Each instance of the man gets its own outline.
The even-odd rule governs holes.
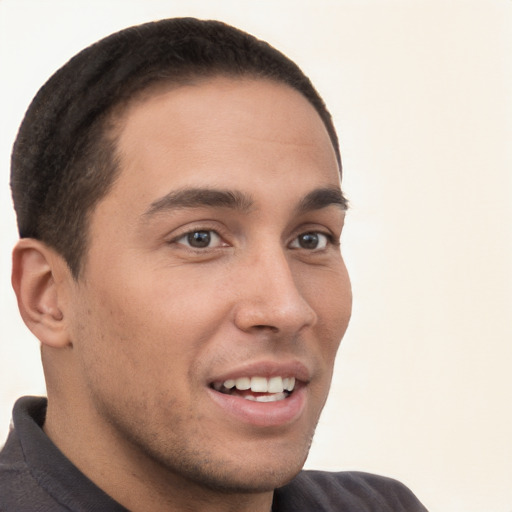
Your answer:
[[[366,474],[301,472],[329,388],[336,351],[350,318],[352,292],[338,245],[347,204],[340,187],[341,161],[335,129],[320,96],[296,65],[267,44],[220,22],[176,19],[130,28],[103,40],[77,55],[47,82],[29,108],[14,147],[11,182],[20,235],[13,257],[13,284],[24,321],[40,341],[49,400],[25,397],[16,404],[13,415],[14,427],[0,457],[0,511],[56,510],[275,511],[345,510],[416,511],[425,510],[408,490],[393,480]]]

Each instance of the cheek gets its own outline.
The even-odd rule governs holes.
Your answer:
[[[352,308],[352,294],[350,280],[344,264],[340,263],[336,268],[330,269],[323,269],[316,272],[315,275],[303,281],[304,293],[310,305],[315,311],[318,317],[318,327],[328,329],[327,339],[333,339],[339,342],[343,336],[348,325],[350,319]]]
[[[110,374],[131,375],[133,379],[146,378],[148,374],[155,378],[161,378],[158,373],[167,374],[171,368],[174,375],[183,375],[200,352],[204,343],[212,334],[223,314],[218,309],[220,303],[203,289],[193,285],[185,276],[181,279],[167,279],[162,274],[153,279],[137,273],[124,279],[106,279],[90,284],[88,293],[80,297],[77,335],[83,345],[82,356],[85,360],[83,365],[109,367]]]

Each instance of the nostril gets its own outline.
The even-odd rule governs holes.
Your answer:
[[[253,326],[253,329],[258,330],[268,330],[275,333],[279,332],[279,330],[277,327],[269,325],[257,325]]]

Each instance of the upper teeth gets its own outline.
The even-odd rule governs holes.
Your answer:
[[[295,385],[295,377],[283,378],[279,376],[268,378],[256,376],[254,377],[242,377],[235,379],[229,379],[221,383],[215,383],[214,387],[219,390],[222,386],[228,389],[235,388],[239,390],[249,390],[255,392],[281,393],[284,391],[292,392]]]

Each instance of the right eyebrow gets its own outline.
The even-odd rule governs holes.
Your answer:
[[[143,217],[151,217],[158,213],[178,209],[188,208],[215,207],[227,208],[242,211],[247,211],[253,206],[253,201],[248,195],[236,190],[217,189],[209,188],[184,188],[169,193],[153,202],[148,209],[144,212]]]

